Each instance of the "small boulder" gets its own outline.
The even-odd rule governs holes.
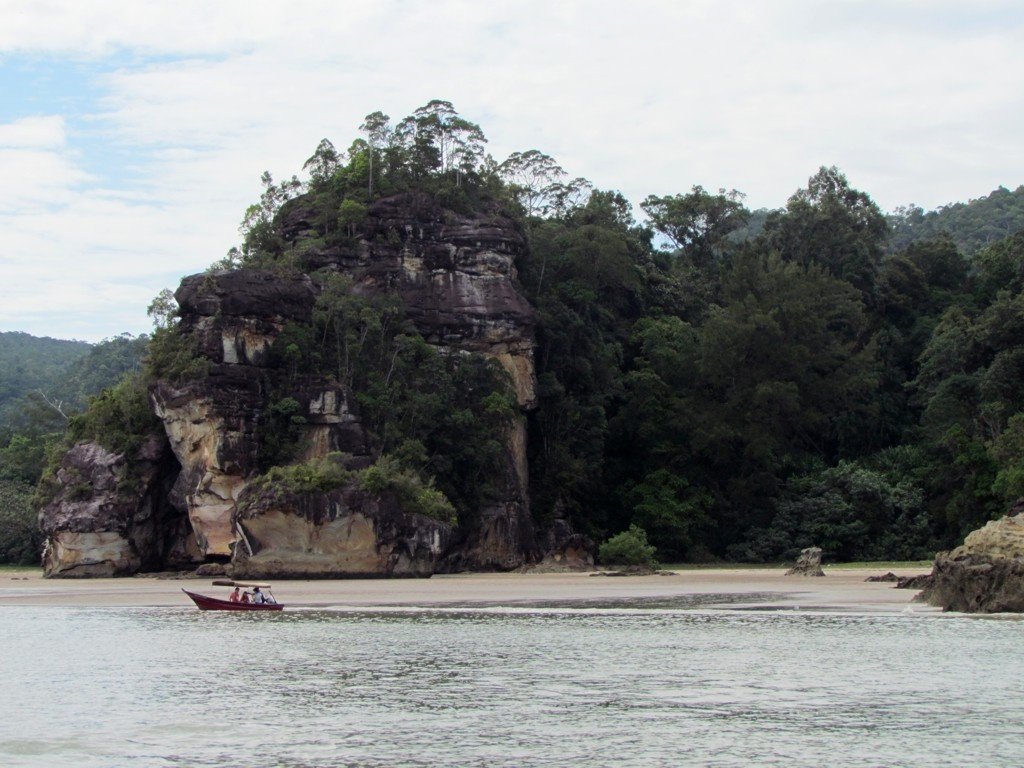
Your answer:
[[[228,564],[217,562],[209,562],[201,565],[195,570],[195,575],[199,577],[221,577],[230,575],[228,571]]]
[[[794,567],[785,572],[787,576],[792,575],[808,577],[823,577],[825,574],[821,567],[822,549],[817,547],[810,547],[802,550],[800,555]]]

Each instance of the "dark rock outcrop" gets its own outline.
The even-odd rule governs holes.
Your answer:
[[[930,588],[934,581],[931,573],[904,577],[898,577],[895,587],[897,589],[902,589],[925,590]]]
[[[1024,612],[1024,500],[1019,500],[1007,516],[991,522],[969,534],[962,545],[951,551],[938,553],[931,573],[931,584],[922,595],[926,601],[947,610],[974,613]]]
[[[821,567],[822,550],[817,547],[810,547],[802,550],[794,567],[786,571],[786,575],[795,575],[807,577],[821,577],[825,576],[824,572]]]
[[[202,559],[184,513],[169,502],[170,485],[178,468],[163,435],[150,435],[132,457],[113,453],[95,443],[79,443],[63,457],[57,476],[60,487],[58,494],[40,513],[40,526],[46,537],[43,563],[45,576],[96,577],[125,575],[137,572],[192,566]]]

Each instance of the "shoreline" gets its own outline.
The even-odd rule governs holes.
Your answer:
[[[698,597],[700,608],[771,610],[802,610],[878,614],[910,613],[942,615],[941,609],[912,601],[918,591],[894,588],[893,583],[863,581],[869,576],[881,574],[878,568],[825,568],[825,578],[786,576],[784,567],[667,570],[650,576],[604,577],[591,573],[471,573],[434,576],[426,579],[275,580],[275,596],[288,607],[364,610],[370,608],[541,607],[547,604],[613,604],[617,607],[629,607],[629,602],[672,601],[692,604]],[[92,607],[193,607],[181,588],[216,596],[228,590],[211,585],[212,578],[172,578],[132,577],[96,579],[44,579],[39,571],[0,573],[0,611],[7,606]],[[893,571],[901,577],[928,572],[923,568],[898,568]]]

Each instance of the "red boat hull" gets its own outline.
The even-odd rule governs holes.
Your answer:
[[[202,595],[182,589],[195,603],[200,610],[248,611],[280,611],[285,607],[280,604],[262,604],[234,602]]]

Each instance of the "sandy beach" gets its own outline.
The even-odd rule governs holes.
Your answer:
[[[694,596],[702,596],[701,607],[836,611],[867,613],[912,612],[941,614],[940,610],[912,601],[917,591],[894,589],[892,583],[866,583],[866,577],[880,574],[879,569],[827,569],[825,578],[787,577],[783,568],[736,569],[711,568],[695,570],[670,571],[648,576],[610,577],[581,573],[558,574],[524,573],[439,575],[428,579],[384,579],[281,581],[274,583],[275,596],[288,606],[364,609],[370,607],[422,606],[426,607],[539,605],[544,603],[617,604],[629,601],[691,602]],[[38,571],[0,573],[0,606],[136,607],[192,605],[180,589],[225,596],[228,589],[212,586],[209,578],[142,578],[63,580],[43,578]],[[897,569],[897,576],[915,575],[928,569]]]

